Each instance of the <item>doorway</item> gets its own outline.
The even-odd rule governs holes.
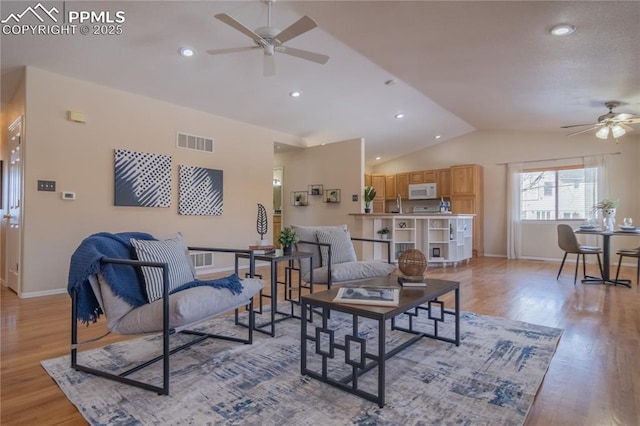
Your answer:
[[[277,239],[281,229],[282,224],[283,204],[283,167],[274,167],[273,172],[273,240],[273,244],[280,249]]]
[[[23,149],[22,145],[23,135],[23,131],[22,116],[19,116],[8,128],[8,148],[10,156],[7,168],[7,199],[6,214],[4,215],[6,235],[5,236],[5,250],[6,280],[8,287],[20,295],[21,282],[20,275],[21,229],[22,172],[23,168],[22,153]]]

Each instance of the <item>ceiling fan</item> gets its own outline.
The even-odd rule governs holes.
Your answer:
[[[602,139],[606,139],[611,135],[612,138],[618,138],[630,131],[635,130],[628,125],[640,123],[640,117],[625,113],[616,113],[612,110],[620,105],[620,103],[615,101],[610,101],[605,103],[605,105],[609,110],[609,112],[599,117],[597,123],[587,124],[582,124],[563,126],[560,128],[569,128],[586,126],[590,126],[592,127],[569,134],[568,136],[572,136],[583,133],[588,132],[592,130],[599,129],[596,133],[596,137]]]
[[[317,27],[317,23],[310,17],[304,16],[285,29],[281,30],[271,26],[271,9],[273,0],[265,1],[267,5],[267,26],[257,28],[254,32],[232,17],[224,13],[215,15],[215,18],[241,32],[252,39],[256,45],[252,46],[213,50],[206,50],[207,53],[213,55],[237,52],[258,49],[262,49],[264,53],[263,72],[265,76],[270,76],[275,75],[275,52],[283,53],[289,55],[321,64],[325,64],[329,60],[329,56],[317,53],[285,46],[284,43],[296,37]]]

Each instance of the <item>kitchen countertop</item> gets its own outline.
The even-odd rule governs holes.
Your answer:
[[[426,217],[451,217],[472,216],[476,216],[473,214],[464,214],[442,213],[350,213],[349,215],[353,216],[362,217]]]

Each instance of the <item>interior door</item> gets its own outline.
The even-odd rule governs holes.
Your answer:
[[[6,278],[8,287],[19,294],[21,285],[20,278],[21,225],[22,175],[22,171],[23,167],[22,163],[22,117],[18,117],[8,128],[8,143],[10,156],[7,174],[8,183],[7,188],[7,212],[4,217],[7,222],[5,227],[6,231],[5,252]]]

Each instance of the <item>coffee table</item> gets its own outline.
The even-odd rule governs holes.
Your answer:
[[[424,337],[445,341],[460,346],[460,336],[459,282],[433,279],[426,279],[427,287],[402,288],[397,282],[396,275],[360,281],[351,285],[355,287],[396,287],[400,289],[399,305],[394,307],[363,305],[353,305],[332,302],[340,288],[335,287],[328,290],[301,297],[301,374],[308,376],[363,398],[377,403],[382,408],[385,403],[385,372],[387,360]],[[334,332],[329,326],[329,320],[332,310],[352,315],[352,333],[345,335],[343,341],[339,342]],[[359,318],[367,318],[377,321],[377,349],[372,353],[367,351],[367,340],[358,336]],[[391,320],[391,329],[406,332],[410,338],[392,349],[386,350],[386,323]],[[377,367],[377,394],[359,388],[359,377]],[[351,373],[345,375],[342,370],[342,377],[333,377],[328,364],[337,359],[336,350],[343,354],[345,364],[351,366]],[[426,314],[432,325],[432,330],[417,330],[414,320],[421,313]],[[439,326],[448,318],[452,318],[454,322],[454,335],[450,337],[441,335]],[[307,323],[307,311],[319,307],[322,314],[321,325]],[[452,292],[454,296],[453,309],[446,307],[439,297]],[[308,368],[309,357],[320,358],[320,367],[317,371]],[[396,317],[403,313],[408,315],[408,325],[400,326],[396,323]],[[315,326],[315,331],[309,334],[307,329]]]

